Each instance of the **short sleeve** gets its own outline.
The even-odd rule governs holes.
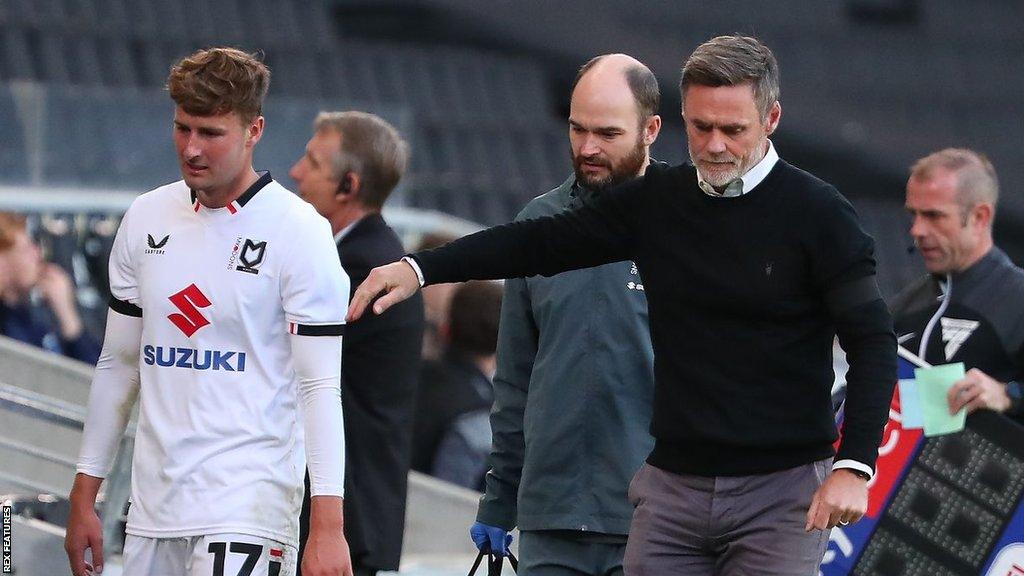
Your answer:
[[[121,314],[137,317],[142,317],[142,312],[134,258],[132,220],[132,208],[128,209],[122,219],[113,243],[110,255],[108,268],[109,282],[111,297],[110,307]]]
[[[304,204],[292,212],[292,217],[285,240],[290,243],[289,255],[282,264],[281,281],[281,298],[289,333],[310,336],[341,336],[344,331],[344,319],[347,310],[350,286],[348,277],[342,268],[328,222]]]

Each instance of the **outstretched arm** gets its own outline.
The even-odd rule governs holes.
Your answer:
[[[516,222],[490,228],[462,238],[436,249],[419,252],[399,262],[374,269],[353,295],[348,314],[349,321],[358,320],[369,304],[382,294],[372,308],[377,315],[410,296],[421,286],[438,283],[551,275],[570,270],[585,268],[630,258],[641,217],[648,200],[645,190],[651,175],[645,177],[631,181],[606,192],[594,203],[552,216]]]

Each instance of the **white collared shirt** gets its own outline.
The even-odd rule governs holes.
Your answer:
[[[768,150],[763,158],[743,175],[729,183],[721,194],[715,190],[713,186],[706,182],[701,175],[697,169],[697,177],[698,185],[707,195],[715,197],[736,197],[748,193],[763,181],[771,171],[779,159],[778,155],[771,141],[768,139]]]
[[[339,243],[344,237],[348,235],[351,231],[363,218],[360,218],[346,226],[337,233],[334,237],[335,244]]]

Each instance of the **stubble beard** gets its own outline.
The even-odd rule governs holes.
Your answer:
[[[585,187],[596,192],[600,192],[632,179],[638,176],[648,157],[647,151],[641,136],[631,151],[616,164],[611,163],[606,159],[602,159],[603,163],[609,170],[609,174],[602,178],[594,178],[587,175],[582,171],[583,157],[579,156],[573,156],[573,163],[576,180]]]

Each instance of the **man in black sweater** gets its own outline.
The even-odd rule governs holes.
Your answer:
[[[778,67],[772,52],[755,38],[717,37],[697,48],[684,65],[680,91],[692,163],[671,168],[651,166],[643,177],[605,193],[597,202],[558,215],[499,226],[375,270],[353,296],[349,317],[356,320],[377,294],[387,292],[372,305],[378,314],[426,283],[551,274],[626,259],[635,261],[645,284],[655,356],[654,450],[632,482],[630,494],[636,508],[625,560],[627,574],[815,574],[832,526],[857,521],[867,509],[867,490],[896,377],[895,339],[891,319],[876,286],[872,239],[862,230],[852,206],[830,185],[780,159],[768,138],[779,124]],[[837,333],[849,360],[847,408],[838,453],[832,451],[837,434],[830,402],[832,338]]]

